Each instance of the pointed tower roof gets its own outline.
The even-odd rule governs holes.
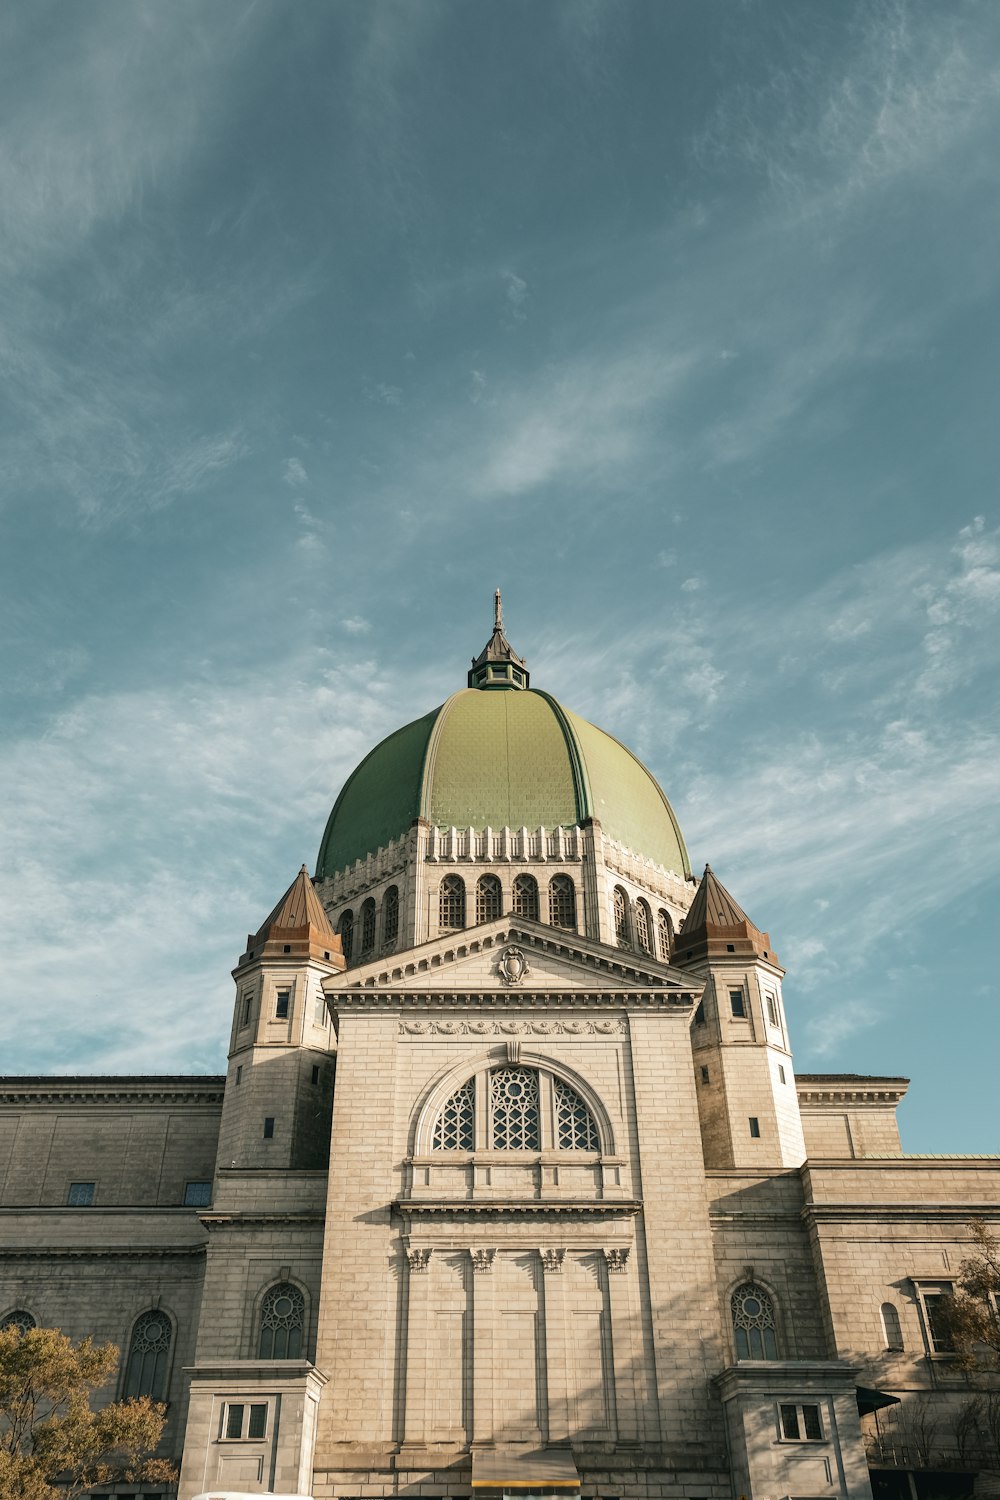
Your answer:
[[[316,892],[304,863],[295,878],[256,934],[248,935],[247,950],[243,960],[272,956],[276,953],[321,958],[340,968],[345,967],[340,936],[334,930]]]
[[[497,587],[494,598],[494,632],[478,657],[474,658],[468,676],[468,687],[473,688],[528,688],[529,676],[524,659],[520,658],[513,649],[504,632],[501,592]]]
[[[677,935],[675,946],[675,960],[682,964],[694,960],[721,956],[762,957],[777,966],[779,960],[771,948],[769,936],[754,925],[706,863],[704,874],[690,909]]]

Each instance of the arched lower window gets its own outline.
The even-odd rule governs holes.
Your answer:
[[[433,1138],[434,1149],[453,1150],[473,1150],[475,1142],[474,1134],[475,1122],[475,1079],[468,1079],[447,1101],[436,1121]]]
[[[398,939],[399,923],[399,894],[397,886],[393,885],[386,889],[382,904],[382,940],[384,950],[394,946]]]
[[[376,931],[376,904],[373,898],[367,898],[363,903],[361,909],[361,942],[360,951],[362,955],[370,954],[374,950]]]
[[[459,929],[465,927],[465,885],[461,877],[452,874],[445,876],[441,882],[439,900],[439,926],[443,929]]]
[[[560,1149],[595,1151],[601,1149],[595,1122],[586,1104],[572,1088],[557,1077],[554,1083],[558,1145]]]
[[[731,1295],[731,1306],[737,1359],[774,1360],[778,1358],[773,1302],[768,1293],[757,1284],[749,1282],[738,1286]]]
[[[537,881],[531,875],[519,874],[513,882],[513,913],[520,917],[535,921],[539,921],[539,897]]]
[[[476,892],[476,920],[478,924],[494,920],[502,915],[502,890],[499,878],[494,875],[484,875],[478,880]]]
[[[302,1355],[305,1314],[305,1300],[300,1288],[286,1282],[273,1285],[265,1295],[261,1305],[258,1359],[297,1359]]]
[[[37,1327],[37,1322],[31,1313],[23,1309],[15,1309],[7,1314],[0,1322],[0,1331],[5,1331],[15,1327],[22,1335]]]
[[[563,874],[553,876],[549,886],[549,921],[552,926],[561,928],[576,929],[576,896],[574,883],[570,876]]]
[[[490,1098],[492,1122],[492,1145],[494,1150],[540,1150],[539,1129],[539,1094],[537,1073],[525,1068],[511,1066],[497,1069],[492,1073],[490,1081]]]
[[[669,913],[661,907],[657,915],[657,936],[658,956],[664,962],[668,962],[670,958],[673,938],[673,924]]]
[[[899,1313],[894,1304],[887,1302],[881,1305],[881,1317],[885,1350],[899,1352],[904,1351],[904,1344]]]
[[[338,929],[341,939],[343,955],[346,963],[350,964],[352,957],[354,922],[353,910],[348,909],[342,913],[338,925]]]
[[[635,913],[636,934],[638,944],[641,950],[647,953],[652,953],[651,938],[651,915],[649,906],[642,898],[636,902]]]
[[[628,946],[630,941],[628,903],[628,899],[626,893],[622,887],[616,885],[613,895],[613,906],[615,935],[619,945]]]
[[[160,1310],[151,1310],[141,1315],[134,1324],[129,1349],[123,1393],[126,1398],[147,1396],[156,1401],[165,1400],[172,1327],[169,1317]]]

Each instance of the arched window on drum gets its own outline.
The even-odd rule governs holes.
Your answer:
[[[640,898],[636,903],[635,910],[636,935],[639,948],[648,955],[652,952],[651,931],[652,924],[650,909],[646,901]]]
[[[283,1282],[273,1285],[266,1293],[261,1303],[258,1345],[258,1359],[297,1359],[302,1357],[305,1321],[305,1299],[301,1290],[292,1283]]]
[[[361,909],[361,941],[360,950],[361,956],[371,955],[374,950],[376,934],[376,904],[374,898],[367,898],[363,903]]]
[[[666,910],[661,908],[657,914],[657,947],[659,959],[663,962],[668,962],[670,958],[673,944],[673,923],[670,915]]]
[[[439,925],[442,930],[457,930],[465,927],[465,884],[460,876],[451,874],[445,876],[441,882],[439,896]]]
[[[516,876],[513,883],[513,910],[515,915],[534,921],[539,921],[539,895],[537,882],[533,876],[523,873]]]
[[[502,916],[502,890],[499,878],[494,875],[484,875],[478,881],[476,891],[476,917],[477,925],[492,921]]]
[[[346,964],[350,965],[352,958],[353,937],[354,929],[354,915],[352,910],[348,909],[343,912],[339,920],[338,929],[341,938],[342,950]]]
[[[574,883],[570,875],[558,874],[551,879],[549,886],[549,922],[554,927],[569,929],[576,929],[576,896]]]
[[[616,886],[613,893],[613,911],[615,936],[619,946],[628,947],[631,939],[629,917],[629,904],[627,894],[621,886]]]
[[[773,1302],[768,1292],[754,1282],[746,1282],[736,1288],[731,1295],[731,1311],[737,1360],[776,1360],[778,1356],[777,1339]]]
[[[391,951],[395,946],[398,938],[399,924],[399,894],[397,886],[393,885],[386,889],[382,903],[382,945],[384,951]]]

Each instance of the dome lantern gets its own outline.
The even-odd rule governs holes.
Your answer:
[[[501,593],[498,587],[495,592],[494,628],[490,639],[478,657],[473,659],[468,676],[468,687],[484,689],[526,689],[529,684],[529,675],[525,662],[513,649],[504,632]]]

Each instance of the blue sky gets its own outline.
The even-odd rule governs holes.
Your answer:
[[[303,859],[311,865],[340,781],[377,738],[446,697],[488,635],[493,587],[503,586],[509,633],[541,685],[636,748],[672,797],[697,868],[708,859],[782,955],[798,1070],[908,1073],[914,1081],[903,1118],[910,1150],[1000,1150],[995,1114],[1000,817],[997,690],[1000,10],[995,4],[753,0],[344,0],[340,3],[24,3],[0,17],[0,362],[0,605],[5,663],[0,738],[0,899],[5,931],[0,1034],[4,1071],[195,1071],[221,1068],[235,957]]]

